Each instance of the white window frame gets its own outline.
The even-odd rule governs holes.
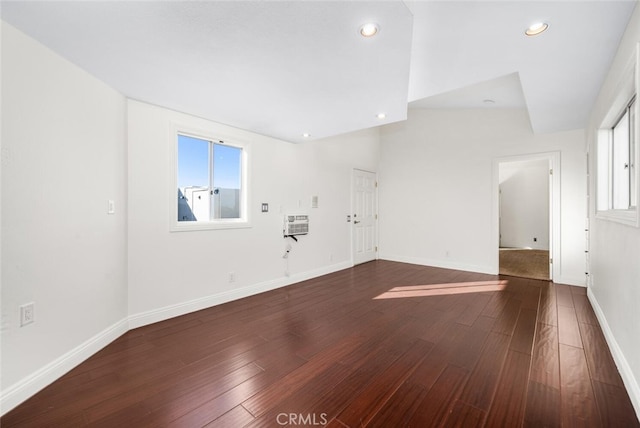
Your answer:
[[[640,200],[640,175],[638,171],[640,156],[640,117],[640,103],[638,99],[638,88],[640,88],[640,42],[636,47],[636,52],[625,68],[616,88],[614,96],[609,108],[596,133],[596,218],[628,225],[640,228],[640,210],[637,205]],[[635,111],[635,134],[631,143],[633,147],[633,158],[629,160],[634,166],[634,186],[636,206],[628,209],[613,209],[612,172],[611,161],[612,163],[613,128],[618,122],[635,96],[636,101],[633,107]]]
[[[172,124],[169,138],[171,158],[171,171],[169,209],[170,231],[174,232],[251,228],[249,204],[250,200],[249,175],[250,143],[241,139],[223,134],[213,130],[199,129],[185,124]],[[226,145],[242,149],[241,185],[240,198],[240,218],[212,219],[208,221],[178,221],[178,200],[177,196],[178,182],[178,135],[188,136],[216,143],[222,142]]]

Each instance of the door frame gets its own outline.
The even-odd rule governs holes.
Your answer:
[[[375,192],[375,210],[377,217],[379,209],[378,186],[378,172],[366,169],[353,167],[351,172],[350,201],[349,225],[350,256],[351,266],[355,266],[355,258],[354,221],[355,200],[354,196],[355,190],[355,175],[356,171],[359,171],[367,173],[374,174],[376,183]],[[375,232],[374,236],[375,242],[376,249],[374,261],[379,258],[379,227],[378,218],[376,217],[375,222]]]
[[[500,214],[499,173],[500,164],[514,162],[548,160],[551,173],[549,183],[549,247],[550,267],[549,272],[551,281],[561,278],[561,250],[560,188],[561,165],[560,163],[560,151],[555,151],[494,158],[492,173],[492,194],[493,210],[491,230],[492,248],[494,249],[491,254],[492,258],[491,265],[494,273],[499,274],[499,251],[500,235],[499,218]]]

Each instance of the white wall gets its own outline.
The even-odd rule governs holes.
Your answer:
[[[481,272],[498,273],[497,185],[493,185],[493,164],[496,159],[534,153],[561,152],[561,253],[553,261],[561,263],[556,282],[584,285],[584,219],[586,215],[586,166],[584,150],[584,134],[583,130],[541,135],[532,134],[526,111],[518,109],[434,110],[411,109],[406,122],[386,126],[381,129],[380,180],[380,258]]]
[[[594,173],[590,178],[590,206],[589,210],[591,230],[590,235],[590,273],[589,296],[597,314],[626,385],[637,414],[640,414],[640,341],[638,340],[640,328],[640,242],[640,229],[605,220],[595,218],[596,183]],[[637,44],[640,40],[640,7],[637,6],[631,19],[593,110],[588,128],[588,141],[591,166],[589,171],[595,171],[596,132],[610,107],[613,99],[617,93],[616,88],[624,68],[632,56]]]
[[[108,341],[124,331],[126,314],[126,189],[125,100],[121,95],[7,24],[2,23],[2,324],[2,411],[14,405],[71,368],[79,355],[87,356],[101,345],[96,335]],[[19,327],[19,305],[35,301],[35,323]],[[116,202],[116,215],[107,215],[107,202],[110,198]],[[88,353],[74,352],[79,346]]]
[[[499,168],[500,198],[500,242],[502,247],[521,248],[529,248],[545,250],[549,250],[549,167],[549,161],[544,159],[532,161],[516,161],[500,163]]]
[[[129,100],[128,106],[129,272],[129,313],[133,327],[287,284],[302,279],[351,266],[350,235],[346,215],[350,213],[350,182],[352,168],[375,170],[378,162],[379,132],[376,128],[322,141],[295,145],[143,103]],[[167,197],[171,185],[171,153],[174,142],[171,132],[172,122],[219,134],[228,139],[236,138],[250,143],[250,212],[252,227],[247,229],[217,230],[169,233],[169,210],[174,209],[174,198]],[[290,211],[304,211],[310,213],[310,234],[300,238],[297,243],[282,238],[283,214]],[[293,247],[288,262],[282,258],[287,242],[292,242]],[[319,209],[310,209],[311,198],[316,194],[319,198]],[[270,213],[260,213],[261,203],[269,203]],[[235,283],[229,283],[229,272],[235,273]],[[292,276],[284,275],[287,268]]]

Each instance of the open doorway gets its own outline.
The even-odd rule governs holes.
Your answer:
[[[507,161],[498,163],[499,201],[499,274],[544,280],[550,280],[553,276],[551,265],[552,233],[552,200],[551,196],[552,186],[551,174],[552,170],[552,159],[545,157],[536,157]]]

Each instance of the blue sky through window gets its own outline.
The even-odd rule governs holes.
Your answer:
[[[214,155],[214,186],[216,187],[230,189],[240,189],[241,171],[241,158],[242,150],[238,148],[219,144],[215,144]]]
[[[178,135],[178,188],[193,186],[198,186],[209,187],[209,165],[208,160],[209,142],[204,140],[182,135]]]
[[[200,186],[209,187],[209,141],[184,135],[178,135],[178,187]],[[218,188],[239,189],[241,180],[242,149],[220,144],[214,144],[214,169],[213,173],[214,187]]]

